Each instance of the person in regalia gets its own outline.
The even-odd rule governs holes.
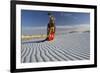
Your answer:
[[[47,40],[49,41],[54,40],[55,34],[55,20],[54,16],[50,13],[48,13],[49,17],[49,22],[47,28]]]

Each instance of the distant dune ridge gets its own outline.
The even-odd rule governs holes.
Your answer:
[[[40,41],[43,40],[46,38],[42,38],[27,40],[22,40],[21,55],[21,62],[24,63],[42,62],[59,61],[69,61],[84,60],[89,60],[90,58],[90,32],[83,32],[82,30],[82,33],[76,33],[78,32],[71,33],[67,33],[65,32],[64,34],[56,35],[54,40],[52,41]]]
[[[27,39],[25,40],[30,39],[34,38],[32,39],[37,38],[46,38],[47,36],[47,27],[23,27],[22,30],[22,34],[21,38],[24,40]],[[90,26],[87,24],[83,24],[81,25],[75,25],[71,26],[73,25],[69,26],[56,26],[56,33],[54,34],[59,35],[70,33],[77,32],[90,32]]]

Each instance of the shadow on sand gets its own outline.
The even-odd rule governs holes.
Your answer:
[[[43,39],[45,40],[34,41],[30,41],[22,42],[22,44],[31,43],[39,43],[47,41],[47,39]]]

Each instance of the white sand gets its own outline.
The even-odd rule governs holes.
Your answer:
[[[90,58],[90,33],[88,32],[82,32],[80,33],[76,32],[74,33],[70,33],[59,35],[56,36],[54,41],[50,41],[38,42],[34,42],[36,41],[43,40],[41,39],[37,40],[23,41],[22,40],[21,56],[21,62],[24,63],[37,62],[41,62],[56,61],[64,61],[79,60],[89,60]]]

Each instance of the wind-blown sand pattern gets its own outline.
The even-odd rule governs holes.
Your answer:
[[[76,32],[74,33],[70,33],[59,35],[58,34],[55,38],[55,40],[51,41],[43,41],[35,40],[34,42],[34,39],[30,41],[24,41],[22,40],[21,56],[21,62],[24,63],[40,62],[44,62],[57,61],[68,61],[83,60],[89,60],[90,58],[90,33],[88,32],[82,32],[80,33]]]

